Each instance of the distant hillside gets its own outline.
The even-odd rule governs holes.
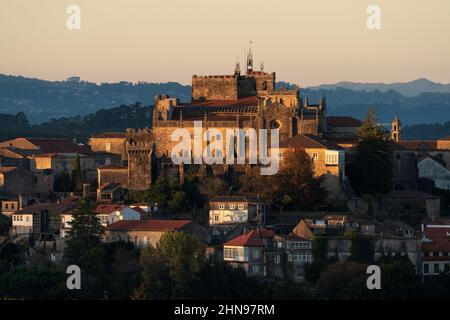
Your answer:
[[[450,93],[450,84],[446,84],[436,83],[426,79],[421,78],[410,82],[400,83],[392,83],[388,84],[382,83],[364,83],[348,82],[344,81],[333,84],[328,84],[310,88],[318,90],[323,89],[330,89],[343,88],[350,89],[356,91],[373,91],[377,90],[382,92],[386,92],[392,90],[397,92],[407,97],[412,97],[420,95],[422,93]]]
[[[7,114],[16,114],[23,111],[31,124],[47,122],[54,118],[83,116],[94,113],[98,110],[113,108],[121,104],[128,105],[138,101],[150,106],[157,94],[168,94],[183,101],[191,101],[191,87],[177,83],[142,83],[134,84],[126,82],[98,84],[81,81],[77,78],[73,78],[66,81],[47,81],[22,77],[0,75],[0,113]],[[315,103],[324,94],[327,99],[328,113],[334,115],[351,115],[360,119],[364,118],[369,108],[374,108],[378,110],[378,115],[383,122],[390,123],[395,114],[398,114],[404,125],[419,123],[444,123],[450,120],[450,92],[437,92],[433,93],[425,92],[430,90],[445,91],[447,85],[435,84],[427,80],[423,79],[403,84],[358,84],[340,83],[344,86],[351,86],[352,88],[344,88],[333,85],[301,89],[301,96],[309,98],[310,102]],[[290,83],[278,82],[277,88],[283,87],[289,89],[297,86]],[[402,94],[392,89],[396,87],[399,91],[411,90],[415,92],[413,96]]]
[[[86,116],[64,117],[39,124],[30,125],[26,116],[21,111],[15,115],[5,114],[0,114],[0,141],[11,139],[19,136],[38,137],[56,137],[75,138],[81,141],[85,141],[94,134],[104,132],[123,132],[127,128],[142,128],[151,126],[152,118],[152,107],[145,106],[138,103],[131,105],[123,105],[109,109],[102,109]],[[405,126],[403,130],[403,135],[404,139],[413,139],[426,140],[442,138],[446,136],[450,136],[450,121],[443,124],[436,123],[432,124],[417,124],[410,126]]]
[[[51,118],[68,117],[79,115],[83,116],[94,112],[100,109],[112,108],[122,104],[128,105],[138,101],[147,104],[152,104],[156,95],[164,93],[177,97],[184,101],[190,101],[191,87],[182,85],[178,83],[143,83],[134,84],[126,82],[97,84],[78,80],[62,81],[48,81],[17,76],[0,75],[0,113],[9,114],[15,114],[20,111],[24,112],[31,123],[38,123],[50,120]]]
[[[11,139],[19,136],[36,137],[48,137],[75,138],[78,140],[85,141],[94,134],[104,132],[123,132],[128,128],[143,128],[151,126],[152,118],[152,107],[145,106],[138,103],[131,105],[123,105],[109,109],[102,109],[86,116],[64,117],[39,124],[30,125],[24,114],[20,113],[13,115],[0,114],[0,123],[6,123],[10,125],[6,126],[0,126],[0,141]]]

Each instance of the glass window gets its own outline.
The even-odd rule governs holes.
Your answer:
[[[434,273],[439,273],[439,264],[434,264]]]
[[[275,258],[275,263],[278,264],[280,263],[280,255],[276,255]]]
[[[313,152],[312,155],[312,159],[314,160],[318,160],[319,158],[319,153],[317,152]]]
[[[243,210],[244,208],[244,204],[239,204],[238,207],[239,210]]]
[[[235,206],[236,208],[235,204],[230,204],[229,206],[230,210],[235,210]]]
[[[424,274],[428,274],[429,272],[429,264],[425,263],[424,266],[424,272],[423,270]]]
[[[253,258],[257,258],[255,259],[259,258],[260,254],[259,253],[259,249],[254,249],[253,252]]]
[[[219,204],[219,209],[223,209],[221,210],[225,209],[225,204]]]

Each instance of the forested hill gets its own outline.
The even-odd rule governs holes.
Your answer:
[[[140,82],[136,84],[125,82],[99,84],[83,81],[77,78],[71,78],[64,81],[48,81],[18,76],[8,76],[0,74],[0,113],[7,114],[16,114],[21,111],[25,113],[31,123],[39,123],[47,121],[53,118],[83,116],[93,113],[101,109],[114,108],[123,104],[128,105],[138,101],[148,105],[153,103],[155,95],[166,94],[178,97],[183,101],[189,101],[191,96],[191,87],[182,85],[178,83],[150,83]]]
[[[14,115],[0,114],[0,141],[10,139],[21,136],[36,137],[58,137],[75,138],[81,141],[85,141],[92,135],[96,133],[107,132],[123,132],[127,128],[142,128],[151,126],[152,116],[152,107],[142,105],[138,102],[130,106],[122,105],[115,108],[98,110],[97,112],[85,116],[65,117],[48,121],[38,125],[30,125],[25,114],[21,112]],[[444,124],[418,124],[404,127],[403,132],[404,139],[437,139],[450,135],[450,120]]]
[[[168,94],[183,101],[190,101],[191,95],[191,87],[172,82],[168,83],[150,83],[140,82],[136,84],[126,82],[98,84],[82,81],[78,78],[71,78],[64,81],[48,81],[17,76],[0,75],[0,114],[16,114],[23,111],[31,124],[46,122],[53,118],[84,116],[94,113],[98,110],[113,108],[123,104],[128,106],[138,100],[147,105],[153,104],[154,97],[159,94]],[[391,89],[406,90],[404,86],[398,84],[392,85],[376,86],[359,84],[350,88],[343,88],[336,85],[301,89],[301,96],[309,98],[310,102],[316,103],[321,95],[326,95],[329,115],[351,115],[360,119],[364,117],[370,107],[377,109],[380,119],[385,123],[389,124],[397,112],[404,125],[419,123],[444,123],[450,120],[450,93],[446,92],[437,84],[422,81],[416,82],[406,83],[408,96],[403,95]],[[293,87],[290,83],[278,82],[277,87]],[[423,90],[433,90],[432,94]]]
[[[94,134],[104,132],[123,132],[128,128],[143,128],[151,126],[152,107],[141,105],[139,102],[129,106],[123,105],[115,108],[98,110],[97,112],[85,116],[65,117],[51,120],[40,124],[30,125],[25,115],[21,112],[15,115],[10,115],[0,114],[0,141],[10,139],[21,136],[32,137],[56,137],[75,138],[81,141],[85,141]]]

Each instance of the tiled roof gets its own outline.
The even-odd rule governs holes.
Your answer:
[[[335,127],[359,127],[363,124],[362,123],[361,121],[355,118],[348,116],[328,116],[327,119],[327,124],[332,126]]]
[[[331,142],[322,139],[316,136],[308,134],[300,134],[295,136],[281,142],[279,146],[281,148],[295,148],[302,149],[309,148],[324,149],[341,150],[341,147]]]
[[[97,214],[104,214],[108,215],[112,213],[112,212],[119,211],[125,208],[127,206],[121,205],[98,205],[96,209],[93,211]]]
[[[125,133],[115,132],[104,132],[106,133],[102,133],[94,135],[93,138],[112,138],[117,139],[115,138],[123,139],[121,138],[125,139],[126,138],[126,134]]]
[[[424,230],[424,234],[426,238],[433,242],[422,242],[422,250],[426,252],[431,252],[429,251],[438,252],[450,252],[450,226],[434,226],[436,227],[427,226]],[[423,257],[424,260],[439,260],[439,258],[443,258],[446,260],[450,260],[450,257],[442,257],[435,256],[431,257]]]
[[[122,165],[116,164],[110,164],[106,165],[98,167],[98,169],[103,170],[120,170],[127,169],[127,167]]]
[[[0,167],[0,173],[8,173],[14,171],[18,169],[17,167]]]
[[[101,186],[101,191],[104,192],[110,192],[115,190],[120,187],[121,187],[121,184],[119,183],[111,183],[107,184],[102,187]]]
[[[69,139],[51,138],[28,138],[27,140],[33,144],[37,146],[45,153],[76,153],[89,154],[92,152],[89,146],[85,145],[79,145],[75,143]]]
[[[214,196],[209,202],[257,202],[262,202],[250,197],[248,197],[244,195],[227,195],[223,196],[219,195],[218,196]]]
[[[199,107],[200,106],[222,107],[237,106],[258,106],[258,104],[259,100],[257,96],[250,96],[252,97],[247,97],[236,100],[199,100],[195,101],[195,100],[191,103],[187,105]]]
[[[406,149],[411,150],[424,150],[422,149],[429,150],[437,150],[437,141],[435,140],[402,140],[395,143],[398,145]]]
[[[19,214],[30,214],[38,212],[42,211],[40,210],[49,209],[53,204],[51,203],[36,203],[22,209],[17,212]]]
[[[171,231],[175,231],[191,223],[191,220],[146,220],[142,221],[132,220],[122,220],[110,225],[106,228],[107,230],[120,231]]]
[[[45,153],[37,155],[36,154],[35,158],[68,158],[65,155],[57,153]]]
[[[243,246],[256,247],[260,247],[264,246],[263,238],[270,238],[275,236],[275,232],[271,230],[263,229],[254,229],[235,238],[225,243],[224,246]]]

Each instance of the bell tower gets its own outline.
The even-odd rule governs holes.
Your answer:
[[[398,115],[397,114],[392,122],[391,135],[391,137],[392,141],[397,142],[401,140],[401,123],[398,117]]]

